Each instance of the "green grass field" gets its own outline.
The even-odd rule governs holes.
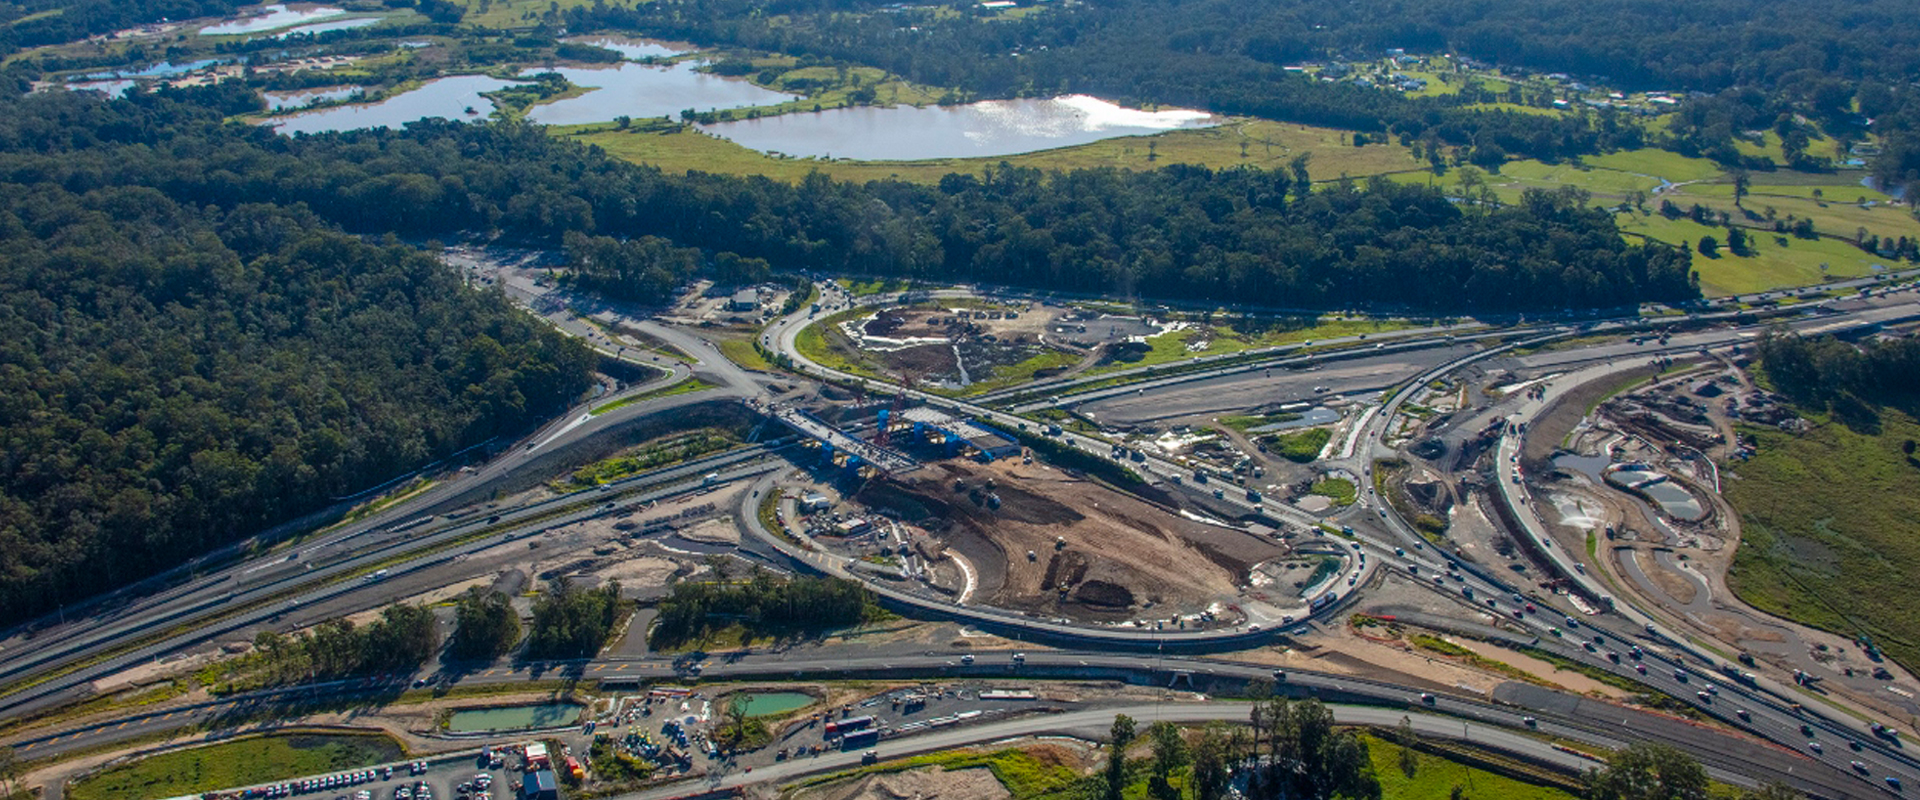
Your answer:
[[[383,735],[281,734],[235,740],[209,746],[158,754],[103,771],[70,786],[65,796],[71,800],[127,800],[131,798],[164,798],[268,782],[305,775],[345,770],[401,759],[405,754],[398,741]]]
[[[1691,158],[1668,151],[1648,148],[1637,150],[1617,152],[1583,159],[1588,166],[1661,177],[1676,183],[1688,181],[1709,179],[1721,174],[1722,170],[1711,160],[1700,158]]]
[[[754,345],[754,339],[750,336],[743,338],[726,338],[717,340],[717,347],[724,357],[745,369],[769,372],[774,371],[775,367]]]
[[[891,761],[807,780],[796,785],[809,786],[841,782],[864,775],[895,772],[938,766],[948,771],[983,767],[989,769],[1009,792],[1014,800],[1038,800],[1060,797],[1081,777],[1075,771],[1063,765],[1042,760],[1024,750],[1011,748],[990,752],[968,750],[933,753]]]
[[[591,0],[462,0],[468,11],[462,20],[464,24],[482,27],[501,29],[534,27],[540,24],[539,16],[557,6],[562,13],[574,7],[592,5]]]
[[[1309,493],[1328,497],[1336,504],[1342,506],[1352,505],[1357,499],[1357,487],[1352,481],[1340,478],[1328,478],[1314,482],[1310,487]]]
[[[1362,736],[1376,773],[1381,783],[1383,800],[1437,800],[1451,796],[1455,786],[1459,787],[1465,797],[1504,800],[1573,800],[1576,796],[1561,789],[1528,783],[1431,755],[1422,754],[1413,775],[1409,776],[1401,769],[1398,745],[1371,734]]]
[[[955,396],[970,396],[994,391],[1027,383],[1033,380],[1036,372],[1068,367],[1079,362],[1082,356],[1049,349],[1014,364],[995,367],[991,375],[970,384]]]
[[[1802,436],[1767,428],[1743,429],[1757,440],[1758,453],[1750,462],[1727,465],[1726,496],[1739,513],[1744,535],[1727,581],[1742,599],[1762,610],[1845,635],[1868,631],[1890,655],[1909,667],[1920,666],[1920,595],[1912,591],[1912,576],[1920,573],[1920,467],[1902,451],[1905,444],[1920,438],[1920,423],[1896,411],[1882,411],[1880,432],[1865,435],[1824,419]]]
[[[1313,428],[1298,432],[1274,434],[1265,440],[1266,445],[1278,455],[1296,463],[1309,463],[1317,459],[1331,438],[1331,430],[1324,428]]]
[[[1702,291],[1711,297],[1822,283],[1825,276],[1852,277],[1870,274],[1872,264],[1888,264],[1888,260],[1867,253],[1847,243],[1829,239],[1810,240],[1749,231],[1755,255],[1744,257],[1734,256],[1723,247],[1718,258],[1708,258],[1695,251],[1692,268],[1700,274]],[[1727,232],[1721,227],[1700,225],[1684,217],[1673,221],[1657,215],[1621,214],[1617,219],[1622,231],[1671,244],[1695,246],[1702,236],[1713,236],[1724,244]],[[1822,263],[1829,265],[1824,274],[1820,267]]]

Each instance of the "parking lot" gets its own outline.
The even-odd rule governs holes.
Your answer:
[[[524,763],[517,754],[493,751],[488,762],[481,762],[481,751],[468,752],[430,759],[395,763],[286,781],[229,792],[210,793],[207,797],[246,800],[258,798],[313,798],[317,800],[513,800]]]

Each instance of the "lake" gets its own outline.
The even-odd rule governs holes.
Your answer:
[[[631,60],[641,60],[647,58],[665,58],[683,54],[695,50],[693,46],[685,44],[643,39],[633,39],[621,37],[575,37],[565,41],[595,46],[620,53],[624,57]]]
[[[697,62],[683,62],[662,67],[629,62],[607,67],[563,67],[551,69],[530,68],[521,72],[525,76],[549,71],[559,73],[575,85],[595,88],[582,95],[532,107],[527,116],[533,122],[555,125],[609,122],[622,115],[634,118],[677,117],[681,111],[691,108],[703,111],[776,104],[792,100],[795,96],[764,89],[744,80],[715,76],[697,71]]]
[[[231,20],[202,28],[199,33],[206,36],[237,35],[265,32],[341,16],[347,13],[344,9],[322,6],[296,10],[280,4],[260,6],[255,12]]]
[[[331,31],[352,29],[369,26],[382,22],[384,18],[376,17],[359,17],[299,26],[278,34],[274,38],[283,39],[299,35],[317,35]]]
[[[548,703],[548,704],[454,710],[449,719],[448,732],[457,733],[537,729],[571,725],[578,720],[582,706],[574,703]]]
[[[281,111],[301,109],[320,101],[331,101],[346,100],[362,90],[360,86],[344,86],[331,88],[284,91],[267,91],[262,93],[267,102],[270,111]]]
[[[180,75],[225,62],[219,59],[201,59],[187,62],[161,62],[138,69],[97,72],[87,74],[81,77],[90,80],[101,80],[131,78],[170,77]]]
[[[1082,94],[1054,98],[987,101],[952,107],[853,107],[702,125],[701,129],[758,151],[801,157],[827,157],[863,160],[908,160],[1001,156],[1083,144],[1116,137],[1154,134],[1172,130],[1212,127],[1222,120],[1206,112],[1176,109],[1153,111],[1130,109]]]
[[[410,122],[431,117],[468,121],[484,120],[494,109],[493,103],[480,94],[510,86],[514,83],[481,74],[443,78],[427,82],[421,87],[372,104],[339,106],[321,110],[269,119],[265,122],[281,133],[311,133],[381,127],[399,128]],[[465,113],[471,107],[475,113]]]

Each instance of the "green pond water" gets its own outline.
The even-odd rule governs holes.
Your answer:
[[[458,710],[451,715],[448,730],[455,733],[533,729],[569,725],[577,720],[582,706],[572,703],[551,703],[547,704]]]
[[[736,702],[744,701],[747,716],[759,716],[781,714],[802,708],[815,702],[814,698],[810,695],[798,692],[777,692],[773,693],[755,693],[735,696]]]

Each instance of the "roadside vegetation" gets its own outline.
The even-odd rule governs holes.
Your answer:
[[[1351,505],[1358,500],[1358,489],[1352,481],[1342,478],[1325,478],[1310,484],[1309,493],[1328,497],[1338,506],[1346,506]]]
[[[621,597],[619,581],[611,580],[596,589],[580,589],[564,577],[553,580],[548,590],[535,598],[524,654],[530,660],[592,658],[618,634],[631,609],[631,603]]]
[[[505,593],[474,586],[455,600],[455,629],[449,640],[446,658],[457,661],[490,662],[508,653],[519,640],[521,633],[520,615],[511,605],[509,597]]]
[[[406,754],[399,742],[388,736],[290,732],[258,736],[152,755],[91,775],[68,786],[64,796],[73,800],[125,800],[129,798],[175,797],[308,775],[341,771],[402,759]]]
[[[718,339],[716,343],[718,349],[725,358],[745,369],[763,372],[773,372],[776,368],[759,345],[757,339],[752,335],[744,337],[730,337]]]
[[[589,413],[596,416],[628,406],[661,398],[703,391],[718,387],[718,385],[695,376],[670,385],[623,397],[591,409]]]
[[[385,607],[376,620],[360,627],[345,619],[329,620],[289,636],[269,630],[256,634],[251,653],[210,664],[196,673],[196,679],[220,695],[292,683],[308,682],[388,672],[410,672],[431,658],[439,648],[438,624],[431,611],[422,606],[397,604]]]
[[[649,441],[628,449],[619,455],[580,467],[564,478],[553,482],[550,488],[562,492],[575,492],[594,488],[654,469],[683,462],[738,446],[742,442],[734,432],[724,428],[710,427],[693,431],[674,434]]]
[[[1318,459],[1321,453],[1332,438],[1332,430],[1325,428],[1312,428],[1303,431],[1288,433],[1277,433],[1262,437],[1260,441],[1268,447],[1270,451],[1290,461],[1297,463],[1310,463]]]
[[[780,578],[757,570],[744,581],[732,582],[721,572],[713,582],[684,580],[674,584],[668,597],[660,602],[658,615],[648,635],[649,646],[666,651],[690,645],[711,646],[815,635],[837,628],[849,627],[884,616],[874,596],[858,583],[832,578]]]

